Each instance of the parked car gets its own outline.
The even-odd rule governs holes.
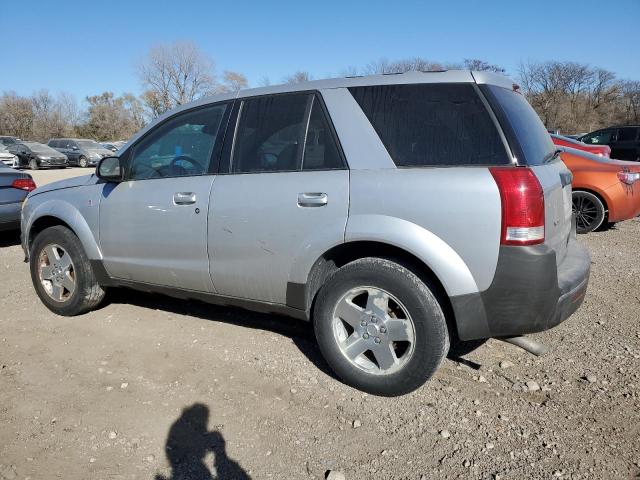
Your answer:
[[[565,147],[561,156],[563,161],[573,174],[573,191],[572,195],[574,212],[576,216],[576,227],[578,233],[588,233],[603,227],[610,226],[614,223],[633,218],[640,214],[640,166],[635,162],[608,159],[581,150]]]
[[[42,143],[21,141],[21,142],[9,145],[8,150],[17,157],[17,163],[16,168],[28,168],[35,170],[42,168],[49,167],[66,168],[68,162],[66,156]]]
[[[8,167],[0,162],[0,231],[14,230],[20,228],[20,217],[22,204],[29,192],[37,187],[30,175],[13,169]]]
[[[640,161],[640,126],[636,125],[628,125],[626,126],[612,127],[595,131],[580,138],[580,141],[590,145],[608,145],[611,149],[611,157],[616,159],[634,161]]]
[[[143,129],[117,157],[102,158],[94,175],[48,184],[31,193],[22,215],[23,247],[28,257],[35,290],[46,307],[61,315],[78,315],[98,306],[109,286],[124,286],[269,312],[277,312],[312,321],[319,347],[332,369],[349,385],[380,395],[399,395],[413,390],[430,378],[448,352],[450,340],[469,340],[518,335],[550,329],[570,316],[581,304],[589,281],[590,257],[572,230],[571,177],[536,113],[508,78],[487,72],[449,71],[324,80],[224,94],[180,107]]]
[[[50,139],[48,145],[67,156],[71,165],[75,165],[83,167],[95,166],[100,159],[113,154],[113,152],[105,148],[94,140],[84,139],[58,138],[60,139]]]
[[[116,152],[118,149],[114,144],[108,143],[101,143],[100,145],[104,148],[111,151],[112,152]]]
[[[0,144],[7,146],[17,143],[22,140],[19,139],[19,138],[11,136],[0,136]]]
[[[8,151],[7,147],[4,144],[0,144],[0,162],[10,167],[13,167],[17,165],[17,157]]]
[[[588,145],[577,140],[572,139],[564,136],[559,135],[551,134],[551,137],[554,144],[563,147],[568,147],[584,151],[605,157],[610,157],[611,150],[608,145]]]

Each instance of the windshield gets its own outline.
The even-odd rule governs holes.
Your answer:
[[[103,149],[104,147],[96,142],[92,140],[79,140],[75,142],[79,145],[79,147],[87,149]]]
[[[33,152],[46,154],[53,155],[59,155],[59,152],[46,145],[38,143],[25,143],[23,144]]]
[[[518,160],[519,164],[528,165],[539,165],[553,158],[556,150],[549,134],[535,111],[522,94],[509,89],[492,85],[483,85],[482,90],[487,96]]]

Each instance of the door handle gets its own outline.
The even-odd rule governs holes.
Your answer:
[[[176,192],[173,196],[173,200],[174,204],[179,205],[188,205],[196,203],[196,194],[193,192]]]
[[[299,193],[298,195],[297,202],[300,207],[319,207],[327,205],[328,201],[328,197],[326,193],[318,193]]]

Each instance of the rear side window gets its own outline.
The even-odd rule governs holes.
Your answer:
[[[522,94],[509,89],[492,85],[482,85],[481,89],[491,104],[495,113],[499,120],[501,125],[518,160],[520,165],[540,165],[553,157],[556,149],[547,130],[537,114]]]
[[[509,160],[499,134],[486,108],[471,84],[410,84],[355,87],[349,89],[371,123],[397,166],[410,167],[484,165],[508,164]]]

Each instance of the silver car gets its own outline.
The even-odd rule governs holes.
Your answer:
[[[321,352],[343,382],[378,395],[400,395],[416,389],[434,374],[453,342],[519,335],[549,329],[569,317],[581,304],[587,287],[590,263],[587,251],[576,242],[571,209],[571,174],[560,159],[541,121],[510,79],[485,72],[451,71],[335,79],[253,89],[201,100],[170,112],[139,132],[116,156],[102,159],[95,174],[42,186],[30,194],[22,214],[23,248],[29,260],[34,287],[46,307],[61,315],[79,315],[97,306],[109,286],[123,286],[267,312],[282,313],[312,322]]]

